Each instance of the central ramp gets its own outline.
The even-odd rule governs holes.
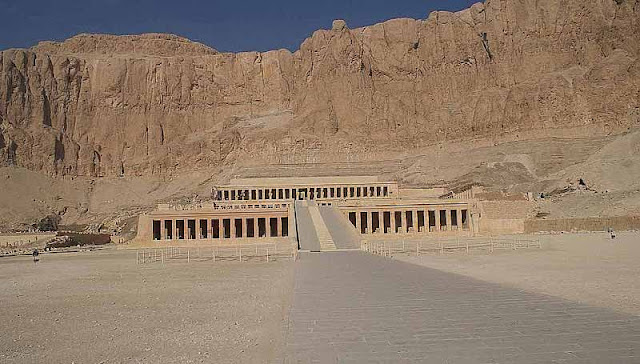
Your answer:
[[[321,215],[337,249],[343,250],[354,249],[359,249],[361,237],[360,236],[355,228],[339,210],[339,209],[333,206],[319,206],[319,210]]]
[[[300,201],[295,201],[295,208],[296,222],[298,231],[299,249],[305,251],[319,252],[321,248],[313,221],[309,211],[308,201],[304,200]]]
[[[336,246],[324,220],[321,214],[318,206],[315,201],[310,201],[308,209],[313,222],[318,240],[320,245],[321,251],[329,251],[336,250]]]

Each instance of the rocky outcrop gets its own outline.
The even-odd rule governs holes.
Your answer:
[[[334,21],[331,30],[318,30],[294,53],[285,50],[229,54],[171,35],[114,36],[81,35],[60,43],[44,42],[28,50],[6,50],[0,54],[0,164],[21,166],[53,175],[113,176],[122,175],[168,175],[182,170],[207,169],[228,165],[375,160],[437,142],[585,126],[597,133],[616,132],[640,123],[640,3],[636,0],[557,1],[553,0],[488,0],[458,13],[434,12],[425,20],[399,19],[351,30],[344,21]]]

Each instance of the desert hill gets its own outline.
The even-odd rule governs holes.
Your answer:
[[[547,201],[529,210],[560,216],[638,213],[639,142],[637,128],[640,124],[640,3],[636,0],[557,1],[553,0],[488,0],[460,12],[433,12],[424,20],[399,19],[352,30],[343,21],[335,21],[331,29],[317,31],[294,52],[282,50],[228,54],[174,35],[147,34],[136,36],[79,35],[61,43],[43,42],[30,49],[11,49],[0,52],[0,162],[2,166],[0,206],[4,226],[27,222],[45,213],[60,214],[67,223],[123,219],[156,201],[205,194],[210,185],[236,175],[307,174],[385,174],[407,185],[463,187],[474,183],[505,192],[562,192],[554,203]],[[568,188],[581,178],[587,181],[587,192]],[[576,196],[590,208],[574,209]]]

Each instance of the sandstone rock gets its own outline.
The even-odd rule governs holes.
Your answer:
[[[332,24],[332,30],[335,31],[340,31],[348,29],[345,21],[340,19],[336,19],[338,20],[334,20]]]
[[[0,165],[16,165],[51,175],[112,176],[172,175],[179,171],[210,170],[224,166],[333,162],[362,162],[398,155],[440,142],[512,135],[528,135],[559,128],[590,127],[596,133],[616,133],[638,123],[640,103],[640,7],[630,1],[538,1],[490,0],[459,12],[434,12],[425,20],[397,19],[358,29],[348,29],[343,21],[335,21],[331,30],[317,30],[295,53],[283,50],[260,53],[220,53],[209,47],[172,35],[148,34],[137,36],[79,35],[61,43],[43,42],[30,49],[10,49],[0,53]]]

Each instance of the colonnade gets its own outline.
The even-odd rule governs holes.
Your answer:
[[[215,240],[278,237],[287,237],[289,234],[289,217],[280,215],[276,216],[255,215],[255,216],[219,217],[201,218],[154,218],[152,221],[152,228],[153,240]]]
[[[470,230],[470,216],[468,208],[434,207],[426,208],[372,208],[360,210],[346,210],[345,214],[360,234],[385,233],[420,233],[444,231],[466,230]]]
[[[310,200],[319,199],[342,198],[383,198],[390,197],[393,193],[392,185],[388,184],[364,185],[324,186],[288,188],[224,188],[217,191],[217,199],[225,201],[273,200],[306,199]]]

